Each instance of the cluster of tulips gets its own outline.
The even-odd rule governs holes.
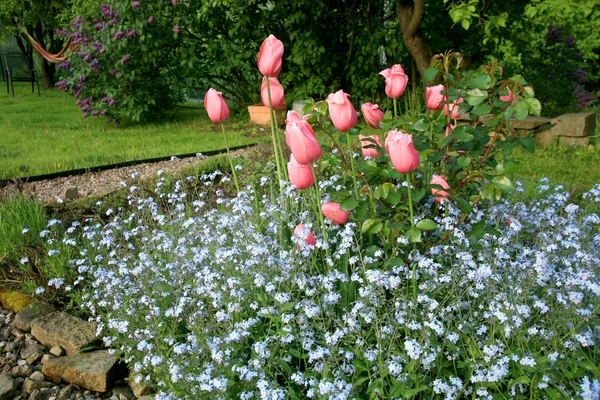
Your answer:
[[[286,118],[285,140],[291,151],[291,156],[286,169],[282,168],[284,163],[273,111],[285,103],[284,90],[277,77],[281,71],[284,48],[283,43],[271,34],[262,43],[258,57],[258,68],[262,74],[261,97],[263,103],[271,112],[271,122],[273,146],[279,179],[286,178],[299,190],[304,190],[314,186],[320,199],[316,177],[312,164],[322,156],[322,150],[311,125],[307,120],[309,115],[302,117],[295,111],[289,111]],[[411,173],[419,167],[421,159],[413,144],[413,136],[397,130],[390,130],[385,137],[385,149],[394,168],[407,177],[409,197]],[[349,94],[340,90],[328,95],[326,100],[331,121],[338,130],[346,135],[358,122],[357,111],[349,99]],[[451,101],[447,95],[444,84],[426,88],[425,97],[427,107],[431,110],[444,110],[448,120],[446,136],[450,135],[455,127],[449,121],[459,119],[461,98]],[[407,88],[408,78],[401,65],[395,65],[380,72],[385,79],[385,94],[393,100],[395,118],[397,115],[397,99],[401,97]],[[229,117],[229,109],[221,93],[212,88],[206,93],[204,104],[210,118],[215,123],[221,123]],[[350,211],[342,209],[340,203],[328,202],[323,204],[319,204],[323,215],[335,224],[345,224],[350,216]],[[383,147],[379,135],[365,136],[359,135],[363,157],[377,158],[383,155]],[[378,130],[384,115],[378,105],[368,102],[361,105],[361,113],[367,125]],[[450,195],[450,186],[443,175],[434,175],[429,183],[433,186],[431,192],[438,203],[447,200]],[[302,225],[295,229],[295,234],[301,234],[308,244],[315,245],[314,235]],[[501,100],[514,104],[518,98],[509,91],[508,95],[501,96]],[[352,155],[350,159],[356,191],[356,177]],[[413,224],[412,202],[408,200]],[[232,169],[237,188],[237,180],[232,163]],[[346,140],[350,145],[350,136]]]

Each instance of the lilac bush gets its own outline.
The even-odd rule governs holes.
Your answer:
[[[230,199],[219,190],[211,197],[211,189],[220,173],[182,180],[169,187],[165,176],[159,179],[153,194],[131,185],[127,203],[121,210],[109,210],[107,223],[90,222],[80,228],[83,238],[70,265],[80,274],[75,282],[52,282],[57,286],[82,291],[81,304],[93,314],[106,343],[138,372],[138,380],[157,385],[161,398],[234,398],[249,399],[320,398],[335,399],[358,398],[573,398],[596,399],[600,396],[598,357],[600,290],[600,184],[593,188],[575,205],[564,190],[541,181],[539,199],[528,204],[519,201],[518,193],[497,203],[480,202],[465,220],[455,202],[444,202],[438,209],[432,196],[415,210],[415,219],[432,218],[441,229],[423,234],[424,245],[416,249],[401,236],[390,253],[364,242],[356,224],[328,225],[328,236],[317,234],[315,247],[292,235],[290,243],[280,238],[297,224],[317,225],[310,213],[301,211],[304,196],[291,186],[285,186],[278,198],[261,194],[270,183],[267,176]],[[335,176],[321,183],[325,187],[340,184]],[[184,190],[191,184],[203,188],[198,194]],[[315,249],[328,249],[326,257]]]

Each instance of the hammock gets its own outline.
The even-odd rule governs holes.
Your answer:
[[[45,59],[50,62],[57,63],[63,61],[67,59],[66,55],[65,55],[68,50],[72,50],[71,41],[70,36],[67,41],[63,47],[58,53],[54,54],[50,53],[44,49],[44,47],[40,44],[31,36],[27,32],[23,32],[27,37],[30,41],[36,51]]]

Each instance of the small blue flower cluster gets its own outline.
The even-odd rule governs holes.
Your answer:
[[[173,189],[160,176],[153,196],[132,186],[126,207],[113,211],[107,224],[93,222],[81,227],[83,243],[71,265],[78,270],[84,306],[93,314],[107,346],[113,346],[144,380],[156,384],[161,399],[194,398],[284,399],[288,398],[337,399],[366,398],[406,398],[420,393],[428,398],[572,398],[599,399],[598,360],[600,356],[600,216],[600,184],[586,194],[580,204],[569,204],[569,193],[544,185],[539,200],[527,204],[508,200],[479,206],[461,223],[461,211],[450,202],[443,203],[441,213],[424,206],[418,218],[433,218],[441,229],[424,235],[430,246],[415,250],[403,237],[389,254],[362,239],[355,224],[332,226],[327,239],[317,234],[315,247],[294,236],[288,242],[289,231],[299,223],[315,226],[306,213],[293,213],[302,199],[298,191],[285,189],[278,199],[257,195],[250,186],[233,199],[220,196],[213,202],[205,192],[191,196],[183,190],[191,180],[198,186],[212,186],[217,174],[175,182]],[[287,225],[281,222],[281,215],[289,215]],[[55,286],[67,283],[54,279]]]

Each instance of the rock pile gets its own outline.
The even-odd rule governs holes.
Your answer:
[[[150,392],[149,388],[136,385],[129,379],[124,379],[128,372],[108,350],[99,349],[86,352],[85,348],[98,343],[95,324],[87,322],[63,312],[56,311],[54,307],[46,303],[38,302],[28,306],[20,312],[16,314],[0,308],[0,400],[17,399],[43,400],[107,399],[111,400],[154,399],[146,394]]]

